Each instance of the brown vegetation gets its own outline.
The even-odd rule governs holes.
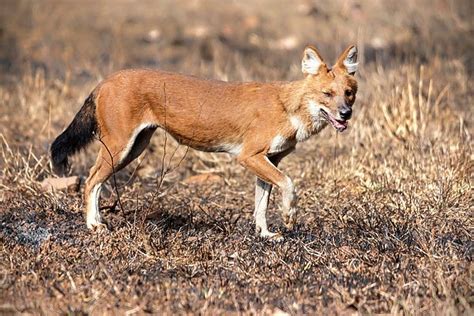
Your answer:
[[[315,313],[405,313],[472,314],[473,204],[472,184],[473,162],[472,143],[473,63],[472,1],[334,1],[322,4],[305,1],[79,1],[44,1],[2,1],[0,12],[0,312],[57,313],[221,313],[225,312],[310,314]],[[285,242],[275,244],[255,236],[252,215],[254,178],[226,155],[201,153],[178,146],[159,131],[145,154],[108,184],[102,210],[110,231],[102,235],[86,230],[79,191],[42,192],[41,181],[52,175],[47,151],[53,138],[68,124],[96,83],[115,70],[130,67],[152,67],[227,80],[288,80],[300,77],[299,62],[302,47],[308,43],[315,44],[329,61],[349,43],[357,42],[362,57],[358,98],[349,130],[339,135],[329,128],[302,145],[281,164],[297,185],[301,215],[294,231],[285,231],[276,204],[268,212],[271,225],[285,234]],[[73,159],[71,173],[85,178],[97,148],[93,146]],[[115,183],[120,195],[120,205],[116,203]]]

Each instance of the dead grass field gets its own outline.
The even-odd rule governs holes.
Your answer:
[[[361,1],[198,1],[21,1],[5,0],[0,6],[0,313],[59,314],[223,314],[376,314],[473,314],[473,154],[472,149],[474,46],[471,1],[437,0]],[[97,82],[115,70],[132,67],[152,67],[226,80],[292,80],[301,77],[299,67],[302,48],[308,43],[315,44],[331,63],[347,44],[356,42],[362,55],[359,74],[359,93],[349,130],[340,134],[329,128],[302,145],[280,165],[294,179],[299,196],[300,217],[295,231],[285,231],[278,212],[278,200],[273,197],[269,218],[272,228],[284,232],[285,242],[273,243],[255,236],[252,212],[254,177],[224,154],[204,154],[178,146],[163,134],[157,131],[149,148],[140,159],[115,177],[123,207],[107,208],[102,211],[111,231],[105,234],[90,233],[84,225],[80,192],[42,192],[39,182],[52,175],[49,165],[48,148],[53,139],[70,121]],[[95,145],[74,158],[71,173],[84,178],[94,159]],[[117,201],[112,180],[103,194],[104,207]],[[207,181],[190,176],[212,174]]]

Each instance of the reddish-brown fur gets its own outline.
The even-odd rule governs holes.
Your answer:
[[[328,120],[323,120],[326,111],[332,117],[339,117],[338,110],[342,106],[353,106],[357,89],[357,82],[344,65],[344,61],[355,48],[349,47],[341,56],[333,69],[328,69],[314,47],[309,47],[304,51],[310,53],[304,58],[318,67],[317,73],[307,73],[304,79],[292,82],[252,83],[231,83],[213,80],[204,80],[191,76],[155,70],[126,70],[115,73],[98,85],[94,92],[99,136],[103,144],[96,162],[86,183],[85,194],[89,213],[93,207],[95,196],[89,196],[96,185],[100,186],[114,171],[118,171],[139,155],[148,143],[154,128],[159,127],[165,130],[179,142],[196,149],[207,151],[225,151],[234,146],[239,162],[267,183],[281,187],[284,197],[284,216],[290,227],[295,220],[295,196],[291,180],[276,167],[278,161],[292,151],[298,139],[294,123],[299,123],[301,133],[307,131],[309,135],[315,134],[326,125]],[[140,145],[129,153],[131,139],[142,124],[150,124],[151,131],[139,139]],[[310,113],[307,105],[312,102],[324,109],[321,118]],[[100,219],[97,212],[93,220],[88,219],[88,226],[99,225]],[[285,145],[271,153],[273,143],[281,139]],[[266,221],[260,228],[263,236],[274,236],[266,229]]]

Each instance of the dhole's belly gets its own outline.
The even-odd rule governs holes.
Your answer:
[[[233,126],[230,122],[218,121],[201,120],[188,117],[188,120],[180,119],[172,120],[168,118],[165,123],[163,119],[158,125],[174,138],[179,144],[187,146],[197,150],[208,152],[225,152],[238,155],[242,148],[242,141],[236,132],[238,128],[237,126]]]

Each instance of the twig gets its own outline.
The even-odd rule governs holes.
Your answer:
[[[113,180],[113,184],[117,198],[118,203],[123,213],[125,211],[122,204],[121,200],[120,195],[117,184],[116,175],[113,158],[113,156],[106,144],[105,144],[100,136],[97,139],[104,147],[109,155],[109,156],[111,160],[112,174]]]

